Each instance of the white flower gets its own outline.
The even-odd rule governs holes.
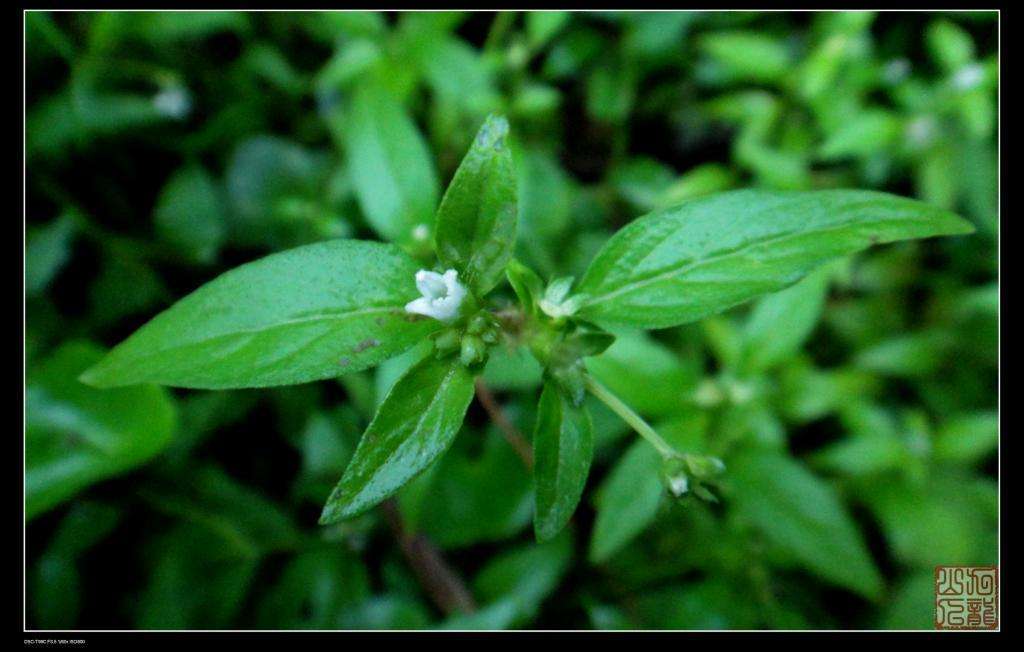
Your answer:
[[[188,116],[192,107],[191,97],[187,89],[180,86],[169,86],[162,89],[152,98],[153,105],[157,112],[169,118],[181,120]]]
[[[421,242],[425,242],[428,238],[430,234],[428,226],[424,224],[419,224],[413,229],[412,233],[412,237],[416,240]]]
[[[984,70],[980,64],[971,64],[963,67],[957,71],[953,77],[952,83],[955,88],[962,91],[970,90],[979,84],[984,78]]]
[[[674,496],[679,497],[686,493],[689,489],[688,483],[688,479],[684,474],[680,474],[668,479],[669,489]]]
[[[405,309],[408,313],[419,314],[434,318],[444,322],[452,321],[458,316],[460,307],[467,292],[465,287],[458,280],[457,270],[449,269],[443,275],[427,270],[419,270],[415,276],[416,284],[422,296],[406,304]]]

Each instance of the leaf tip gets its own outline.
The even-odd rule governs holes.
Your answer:
[[[534,517],[534,533],[536,542],[541,544],[553,540],[559,533],[561,528],[546,520],[539,519]]]
[[[332,525],[340,522],[346,519],[350,514],[346,513],[346,509],[337,503],[328,503],[324,507],[318,520],[318,525],[323,526]]]
[[[975,233],[977,230],[976,226],[971,222],[959,216],[951,213],[949,216],[950,228],[949,235],[967,235]]]
[[[495,113],[491,113],[485,120],[477,135],[477,146],[483,148],[503,149],[506,143],[506,138],[509,132],[509,124],[507,119],[502,115]]]
[[[97,363],[84,371],[77,376],[77,381],[95,388],[105,388],[113,386],[105,376],[102,369],[102,363]]]

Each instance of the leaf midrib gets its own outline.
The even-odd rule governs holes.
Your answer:
[[[185,347],[206,344],[225,338],[245,335],[266,333],[284,327],[332,320],[343,321],[360,316],[381,313],[387,313],[403,308],[403,306],[382,306],[373,308],[362,309],[336,314],[317,314],[305,317],[287,320],[255,328],[233,330],[208,337],[182,342],[163,348],[156,349],[140,358],[149,358]]]
[[[406,442],[422,428],[423,424],[437,404],[445,394],[448,386],[458,369],[453,364],[445,374],[436,391],[424,409],[408,437],[407,437],[387,455],[382,463],[376,466],[368,481],[362,483],[360,488],[349,497],[347,503],[351,504],[354,499],[359,497],[373,478],[377,476],[376,472],[390,464],[392,460]],[[385,399],[390,398],[391,392]],[[395,384],[392,390],[399,385]]]
[[[673,267],[666,271],[629,283],[609,292],[584,301],[582,307],[595,305],[616,297],[673,277],[685,274],[706,265],[743,254],[747,250],[756,247],[785,241],[789,239],[814,233],[821,234],[848,228],[854,223],[848,222],[829,227],[815,230],[801,231],[793,231],[769,238],[748,242],[733,249],[723,251],[722,253],[699,259],[679,267]],[[884,223],[893,220],[887,219],[879,220],[864,220],[856,224],[872,225]],[[902,220],[920,222],[927,222],[926,218],[909,217]]]

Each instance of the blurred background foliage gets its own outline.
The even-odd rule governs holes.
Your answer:
[[[930,628],[933,565],[997,562],[997,14],[863,13],[27,13],[26,471],[28,626],[47,628]],[[336,236],[392,240],[429,261],[429,241],[414,227],[428,220],[476,129],[491,110],[510,116],[519,184],[520,257],[547,277],[579,274],[612,231],[645,212],[734,187],[882,189],[957,210],[978,226],[973,236],[886,246],[823,270],[793,288],[701,323],[647,334],[627,331],[589,368],[682,448],[720,454],[729,466],[721,503],[674,502],[664,494],[655,453],[595,403],[596,455],[587,492],[568,532],[543,546],[531,539],[531,476],[477,404],[450,453],[400,494],[390,527],[383,509],[334,527],[317,527],[316,518],[382,394],[416,355],[415,351],[373,370],[330,382],[258,391],[204,392],[141,386],[101,391],[77,383],[76,375],[156,312],[226,269],[276,250]],[[540,371],[523,351],[498,351],[484,375],[512,422],[531,433]],[[419,580],[404,543],[415,533],[435,548],[468,589],[475,609],[443,609]]]

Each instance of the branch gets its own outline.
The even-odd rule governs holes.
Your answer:
[[[381,504],[387,521],[400,546],[401,551],[412,568],[419,582],[436,606],[446,615],[457,613],[473,613],[476,609],[476,603],[471,593],[457,573],[448,565],[441,553],[425,535],[408,532],[405,528],[395,499],[391,498]]]
[[[491,419],[498,427],[502,434],[522,460],[525,466],[530,470],[533,466],[533,455],[531,446],[523,435],[507,417],[491,391],[481,378],[477,378],[475,386],[477,398]]]

